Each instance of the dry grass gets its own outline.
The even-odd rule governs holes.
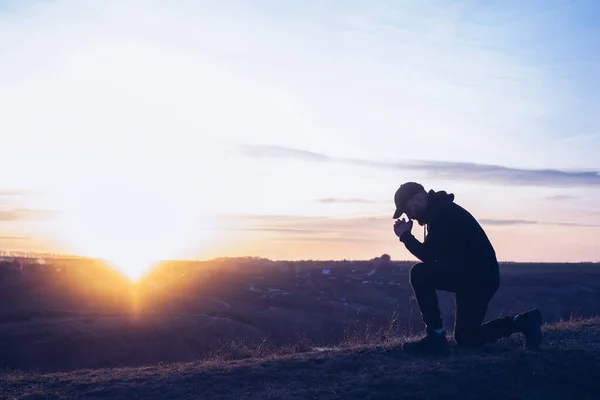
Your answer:
[[[379,331],[362,335],[349,335],[347,340],[335,348],[323,351],[311,350],[307,343],[297,347],[273,347],[266,341],[254,347],[238,342],[224,345],[207,359],[195,362],[163,364],[148,367],[104,369],[45,374],[7,371],[0,376],[0,399],[134,399],[445,399],[597,399],[600,392],[600,318],[590,319],[576,319],[545,326],[545,345],[535,352],[521,348],[521,338],[516,336],[488,346],[479,352],[455,349],[445,357],[419,357],[402,354],[398,349],[399,340],[391,322],[388,334]]]
[[[277,344],[267,337],[258,343],[250,342],[241,339],[229,341],[219,345],[202,358],[205,361],[216,361],[239,360],[254,358],[276,358],[286,355],[328,350],[344,350],[386,345],[391,346],[400,344],[403,340],[407,340],[415,336],[401,322],[395,312],[389,320],[388,325],[378,328],[374,328],[374,324],[368,324],[363,331],[347,326],[343,339],[336,346],[320,346],[314,343],[305,335],[299,335],[288,343],[283,345]]]

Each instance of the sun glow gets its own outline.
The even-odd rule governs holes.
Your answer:
[[[126,253],[125,255],[111,257],[106,259],[112,267],[120,272],[132,282],[135,282],[144,276],[149,270],[158,260],[147,257],[139,256],[135,254],[126,255]]]
[[[162,260],[176,258],[176,253],[168,251],[169,243],[157,241],[131,240],[131,236],[127,237],[115,234],[110,240],[98,240],[97,236],[91,237],[91,235],[85,233],[80,235],[81,243],[77,248],[82,249],[77,253],[85,256],[104,260],[112,267],[134,282],[141,278],[150,270],[153,265]],[[86,242],[84,237],[88,237]],[[119,242],[119,238],[124,239]]]
[[[167,199],[154,192],[121,187],[111,187],[110,190],[95,190],[86,193],[80,192],[76,202],[72,203],[68,213],[63,220],[67,243],[77,254],[106,260],[131,280],[135,281],[144,275],[156,262],[180,257],[184,249],[189,248],[192,242],[200,239],[193,222],[187,218]]]

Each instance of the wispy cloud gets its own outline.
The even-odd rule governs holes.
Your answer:
[[[375,201],[366,199],[358,198],[350,198],[346,199],[340,198],[321,198],[323,199],[318,199],[317,202],[327,204],[369,204],[378,203]]]
[[[0,189],[0,197],[7,197],[20,196],[28,194],[29,192],[17,190],[4,189]]]
[[[598,224],[586,224],[580,223],[560,222],[542,222],[539,224],[548,225],[560,226],[581,227],[600,227],[600,225]]]
[[[335,232],[340,230],[351,229],[363,230],[367,229],[377,228],[382,224],[386,224],[392,226],[391,218],[382,216],[364,217],[348,217],[340,218],[320,216],[284,215],[249,214],[245,215],[232,215],[220,218],[224,227],[230,226],[234,228],[241,226],[245,229],[267,228],[269,229],[287,231],[291,229],[295,231],[304,230],[312,230],[320,232]]]
[[[345,258],[362,248],[372,253],[387,253],[404,260],[407,255],[403,246],[399,246],[393,232],[393,220],[387,215],[332,217],[317,215],[272,214],[250,213],[248,214],[223,214],[216,217],[220,223],[214,229],[220,231],[218,235],[231,236],[241,243],[247,241],[260,244],[266,255],[270,250],[274,255],[269,257],[280,259],[286,259],[291,256],[304,259],[314,257],[321,259],[330,257],[339,259]],[[532,219],[520,219],[484,218],[478,220],[486,230],[494,231],[494,238],[500,238],[508,232],[507,240],[494,241],[498,253],[502,259],[528,259],[522,254],[528,254],[525,245],[514,250],[514,240],[520,241],[519,226],[538,232],[554,230],[559,238],[568,231],[568,240],[574,240],[580,230],[582,237],[590,237],[588,230],[592,229],[599,230],[600,226],[585,223],[548,221]],[[422,227],[415,225],[412,230],[417,239],[422,241]],[[340,255],[332,256],[327,252],[334,248],[338,249]],[[511,242],[512,232],[517,232],[516,238]],[[306,256],[310,253],[318,256]],[[589,256],[590,260],[598,258]],[[547,225],[555,225],[554,229]],[[201,227],[204,221],[199,221]],[[556,238],[556,243],[562,242]]]
[[[482,219],[478,221],[483,225],[496,225],[500,226],[517,225],[531,225],[538,224],[538,221],[511,219]]]
[[[321,162],[334,160],[332,158],[326,155],[309,151],[278,146],[252,145],[242,145],[233,150],[239,154],[253,157],[264,158],[290,158],[311,161],[317,161]]]
[[[39,221],[52,219],[56,217],[62,213],[57,210],[47,210],[25,209],[0,209],[0,222],[6,222],[29,221]]]
[[[0,241],[28,241],[32,239],[30,237],[22,236],[0,236]]]
[[[545,198],[548,200],[557,201],[572,200],[580,198],[578,196],[568,195],[555,195],[553,196],[549,196]]]
[[[337,241],[372,238],[374,234],[387,230],[391,232],[392,226],[391,218],[379,217],[352,217],[338,218],[315,216],[276,215],[252,214],[248,215],[234,215],[220,218],[220,229],[230,231],[255,232],[268,232],[276,235],[280,238],[302,237],[304,239],[310,238],[324,240],[333,240]]]
[[[496,165],[459,162],[419,161],[402,161],[394,162],[352,158],[334,157],[319,153],[276,146],[256,145],[243,145],[237,151],[249,157],[266,158],[291,158],[305,161],[328,162],[333,162],[365,167],[388,169],[413,170],[427,173],[433,178],[454,180],[473,181],[506,185],[542,186],[553,187],[584,186],[600,186],[600,173],[596,171],[567,171],[555,169],[523,169]]]
[[[288,233],[297,234],[307,234],[311,235],[314,234],[327,233],[327,230],[316,229],[296,228],[289,228],[274,226],[270,227],[257,227],[235,228],[231,228],[228,230],[252,231],[265,232],[269,232],[283,234],[290,234]]]
[[[600,225],[596,224],[588,224],[572,222],[556,222],[540,221],[532,220],[510,219],[481,219],[480,222],[483,225],[495,225],[499,226],[520,225],[544,225],[557,226],[580,227],[600,227]]]
[[[273,239],[278,242],[289,242],[296,243],[294,242],[305,243],[321,243],[325,242],[338,243],[359,243],[380,242],[380,238],[368,237],[339,237],[317,236],[285,236]]]
[[[359,239],[366,240],[377,237],[378,233],[391,232],[392,228],[391,218],[384,216],[362,217],[331,218],[316,216],[270,215],[255,214],[257,215],[237,215],[222,219],[223,223],[221,229],[230,231],[261,232],[268,232],[278,235],[282,238],[301,237],[305,240],[309,238],[315,238],[326,240],[342,241],[346,239]],[[600,225],[571,222],[559,222],[517,219],[480,219],[479,222],[484,226],[546,225],[570,227],[600,227]],[[229,227],[226,220],[230,220]]]

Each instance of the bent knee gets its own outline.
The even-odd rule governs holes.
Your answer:
[[[430,271],[428,267],[425,263],[417,263],[411,267],[409,275],[410,281],[411,283],[420,282],[426,279],[430,276]]]

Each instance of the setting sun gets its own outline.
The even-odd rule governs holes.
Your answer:
[[[82,193],[71,205],[70,212],[62,220],[65,235],[64,240],[68,242],[69,247],[77,249],[78,254],[107,260],[131,280],[136,281],[157,261],[178,257],[185,246],[189,244],[191,233],[188,223],[179,215],[174,207],[158,194],[146,188],[113,184]]]
[[[134,254],[115,257],[105,259],[110,265],[110,266],[122,273],[125,276],[133,283],[143,277],[158,260],[154,260],[144,257],[140,257]]]

